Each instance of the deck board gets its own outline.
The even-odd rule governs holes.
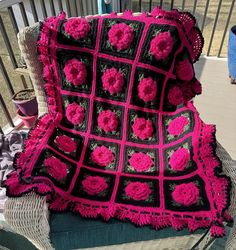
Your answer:
[[[198,79],[201,81],[203,88],[203,94],[195,98],[195,104],[199,111],[200,115],[204,122],[214,124],[216,125],[217,131],[216,135],[218,140],[226,149],[229,153],[233,159],[236,159],[236,85],[231,84],[228,77],[227,62],[226,60],[214,59],[207,59],[203,57],[196,63],[195,68]]]

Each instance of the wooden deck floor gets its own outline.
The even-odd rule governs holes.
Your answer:
[[[203,94],[195,98],[195,104],[199,111],[201,117],[205,123],[209,123],[216,124],[217,131],[216,135],[218,140],[226,149],[230,154],[233,159],[236,159],[236,85],[231,85],[228,77],[227,62],[226,60],[214,59],[207,59],[203,57],[196,63],[195,67],[198,79],[201,81],[203,88]]]

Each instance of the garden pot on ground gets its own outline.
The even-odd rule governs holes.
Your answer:
[[[33,127],[34,124],[38,116],[37,114],[32,116],[26,116],[22,113],[20,109],[19,110],[18,108],[17,113],[19,117],[23,122],[26,127],[29,128]]]
[[[34,91],[33,89],[25,89],[16,93],[12,98],[12,100],[20,110],[22,114],[23,114],[26,116],[35,116],[38,112],[38,106]]]
[[[228,50],[228,64],[229,76],[231,79],[231,83],[236,84],[236,25],[231,27],[229,35]]]

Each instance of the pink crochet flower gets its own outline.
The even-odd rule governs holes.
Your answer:
[[[108,33],[108,39],[111,45],[115,47],[116,49],[121,50],[127,49],[131,44],[134,38],[134,36],[132,28],[128,25],[124,23],[120,23],[118,24],[114,24],[111,28]]]
[[[174,201],[180,204],[185,206],[189,206],[195,204],[197,201],[199,197],[199,190],[195,184],[193,183],[188,183],[186,184],[181,184],[176,186],[172,194],[172,197]]]
[[[191,100],[195,95],[194,91],[191,85],[192,84],[188,82],[184,82],[182,85],[182,89],[185,102]]]
[[[119,93],[121,91],[124,84],[124,81],[122,73],[119,72],[116,68],[112,67],[113,68],[108,69],[107,68],[103,74],[102,78],[103,88],[109,92],[111,94]]]
[[[116,130],[118,126],[118,119],[116,114],[110,110],[105,110],[101,112],[98,117],[98,123],[99,127],[105,131],[107,134],[107,132],[111,132]]]
[[[82,62],[77,59],[72,59],[67,61],[64,68],[64,72],[67,80],[71,83],[77,86],[80,85],[84,84],[86,80],[87,74],[86,66]]]
[[[184,99],[182,89],[177,86],[175,86],[171,88],[170,89],[168,93],[168,102],[173,105],[176,106],[180,105],[180,104],[184,103]]]
[[[69,121],[74,125],[79,125],[83,121],[85,116],[84,111],[85,111],[83,107],[74,102],[74,103],[69,104],[66,108],[66,116],[68,120]]]
[[[139,200],[144,200],[148,199],[148,198],[152,192],[148,184],[147,183],[137,182],[131,182],[126,186],[125,191],[126,195],[134,200],[141,201]]]
[[[150,53],[154,56],[156,60],[162,60],[166,59],[171,52],[174,44],[174,41],[170,33],[171,32],[161,32],[151,41],[150,46]]]
[[[185,127],[189,122],[187,118],[185,116],[181,116],[179,117],[178,117],[173,120],[169,123],[168,127],[167,131],[168,129],[169,134],[176,136],[180,135],[184,131]]]
[[[88,33],[90,30],[90,26],[89,22],[85,19],[81,18],[71,18],[67,20],[67,21],[64,25],[65,32],[71,36],[75,39],[79,40],[80,39],[86,37]]]
[[[145,118],[136,118],[133,125],[132,124],[133,133],[142,140],[147,139],[151,137],[153,133],[153,130],[152,121],[148,119],[147,121]]]
[[[134,153],[129,160],[130,165],[137,171],[140,172],[147,171],[152,167],[154,163],[150,156],[147,154],[140,152],[138,153]]]
[[[71,153],[76,151],[76,143],[69,137],[65,135],[61,135],[57,137],[56,136],[55,142],[60,149],[67,153]]]
[[[87,176],[82,182],[82,186],[84,190],[84,191],[90,195],[97,195],[103,191],[108,188],[108,185],[106,181],[103,177],[97,176]]]
[[[185,148],[180,148],[176,150],[171,156],[169,163],[171,167],[171,169],[179,171],[183,171],[187,165],[190,159],[190,155],[189,151]]]
[[[144,102],[148,102],[153,101],[156,95],[157,91],[157,86],[156,81],[155,81],[151,78],[152,77],[142,78],[138,86],[138,94],[139,98],[143,100]]]
[[[178,62],[176,66],[176,74],[177,78],[179,78],[181,80],[185,81],[189,81],[193,78],[194,74],[193,68],[191,63],[190,63],[188,59],[184,59],[184,60]]]
[[[47,168],[47,170],[48,174],[52,176],[52,177],[58,181],[65,179],[67,175],[67,168],[66,164],[61,161],[55,157],[53,156],[51,156],[44,160],[44,164]]]
[[[194,93],[198,95],[202,93],[202,88],[201,83],[197,80],[193,83],[192,88],[194,92]]]
[[[93,162],[94,162],[100,166],[106,166],[113,162],[114,160],[114,156],[112,151],[111,150],[104,146],[97,146],[91,154],[91,158]]]

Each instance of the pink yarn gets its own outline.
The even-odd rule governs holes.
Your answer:
[[[175,86],[171,88],[170,89],[168,93],[168,102],[173,105],[176,106],[180,105],[180,104],[184,103],[184,100],[183,93],[180,87],[176,86]]]
[[[137,182],[131,182],[126,186],[125,191],[126,195],[134,200],[141,201],[139,200],[144,200],[148,199],[150,195],[152,192],[148,184],[147,183]]]
[[[105,110],[101,112],[98,117],[98,123],[99,127],[105,131],[106,133],[111,132],[116,130],[118,126],[118,118],[116,114],[110,110]]]
[[[171,167],[171,169],[178,171],[183,171],[187,165],[190,159],[190,155],[189,151],[185,148],[178,148],[174,153],[173,152],[169,161],[169,163]]]
[[[192,83],[187,82],[184,82],[182,85],[182,89],[185,102],[190,100],[195,96],[195,92],[194,94],[191,84]]]
[[[197,201],[199,197],[199,190],[195,184],[193,183],[189,183],[185,184],[186,183],[178,185],[177,185],[172,193],[172,197],[174,201],[180,204],[185,206],[189,206],[195,204]]]
[[[66,78],[68,81],[76,86],[84,84],[86,82],[87,72],[85,64],[84,64],[80,61],[77,59],[71,59],[66,62],[64,69],[64,71]]]
[[[192,86],[194,93],[198,95],[202,93],[202,88],[201,84],[197,79],[193,84]]]
[[[133,133],[142,140],[147,139],[151,137],[153,133],[153,128],[152,121],[148,119],[147,121],[145,118],[136,118],[133,125],[132,124]]]
[[[193,77],[194,76],[193,67],[191,63],[190,63],[188,59],[184,59],[184,60],[178,62],[176,66],[176,74],[177,78],[179,78],[181,80],[186,81],[190,81]]]
[[[180,135],[184,130],[186,126],[189,122],[187,118],[185,116],[182,116],[178,117],[171,121],[168,126],[168,130],[167,128],[169,134],[176,136]]]
[[[154,163],[150,156],[147,154],[140,152],[138,153],[133,153],[130,159],[129,160],[130,165],[137,171],[140,172],[147,171],[152,167]]]
[[[108,185],[106,181],[103,177],[97,176],[87,176],[82,182],[82,186],[85,192],[89,194],[90,195],[96,195],[100,194],[100,193],[108,188]]]
[[[44,160],[44,164],[47,168],[47,170],[48,174],[52,176],[52,177],[58,181],[60,181],[66,178],[67,174],[67,168],[66,164],[61,161],[55,157],[54,156],[50,156]]]
[[[108,39],[111,45],[115,47],[116,49],[121,50],[127,49],[131,44],[134,38],[133,29],[128,25],[124,23],[120,23],[118,24],[114,24],[111,28],[108,33]]]
[[[71,36],[75,39],[78,40],[86,37],[88,33],[90,30],[90,26],[89,22],[85,19],[81,18],[71,18],[67,20],[67,21],[64,25],[65,32]]]
[[[150,53],[154,56],[156,60],[162,60],[166,59],[171,52],[174,45],[174,41],[170,33],[171,32],[161,32],[151,41],[150,46]]]
[[[74,103],[69,104],[66,108],[66,116],[68,120],[69,121],[74,125],[78,125],[82,123],[84,119],[85,115],[84,113],[85,111],[83,107],[74,102]]]
[[[115,158],[113,152],[111,150],[104,146],[97,146],[91,154],[91,158],[93,162],[94,162],[100,166],[106,166],[113,162]]]
[[[76,143],[69,137],[65,135],[61,135],[57,137],[56,136],[55,142],[60,149],[67,153],[71,153],[76,151]]]
[[[151,78],[152,77],[142,78],[138,86],[138,94],[139,98],[143,100],[144,102],[148,102],[153,101],[156,96],[157,90],[157,86],[156,81],[155,81]]]
[[[108,69],[107,68],[103,74],[102,78],[103,88],[109,92],[111,94],[113,94],[121,92],[122,88],[124,84],[123,74],[119,72],[116,68],[112,67],[113,68]]]

